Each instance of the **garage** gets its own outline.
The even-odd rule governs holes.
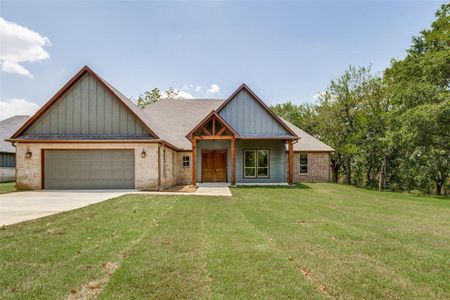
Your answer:
[[[134,156],[134,150],[86,150],[43,150],[43,188],[48,189],[134,189],[135,185]]]

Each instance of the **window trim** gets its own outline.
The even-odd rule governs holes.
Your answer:
[[[270,149],[264,148],[260,149],[243,149],[243,156],[242,160],[243,170],[242,168],[243,174],[243,178],[246,179],[270,179]],[[268,162],[267,166],[268,174],[267,176],[258,176],[258,151],[267,151],[268,157]],[[247,152],[254,152],[255,154],[255,168],[254,166],[255,172],[255,176],[246,176],[245,173],[246,168],[252,168],[253,170],[253,167],[246,167],[245,164],[245,153]],[[262,167],[260,168],[264,168],[266,167]]]
[[[300,152],[299,155],[299,174],[302,175],[309,175],[310,167],[309,169],[310,162],[309,158],[309,154],[304,152]],[[306,173],[302,173],[301,170],[302,165],[306,165],[301,163],[301,156],[302,154],[306,155],[306,161],[307,159],[306,166],[307,170]]]
[[[185,168],[189,168],[191,164],[191,162],[190,164],[191,159],[189,155],[183,155],[182,158],[182,167]],[[185,161],[185,158],[187,158],[187,161]],[[184,164],[187,162],[187,165]]]

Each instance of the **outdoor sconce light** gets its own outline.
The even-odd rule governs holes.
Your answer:
[[[32,153],[28,147],[27,150],[25,154],[25,158],[29,159],[30,157],[31,159]]]
[[[144,158],[146,157],[146,153],[144,149],[143,149],[141,153],[141,157]]]

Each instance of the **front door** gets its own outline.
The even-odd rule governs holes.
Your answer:
[[[227,182],[227,150],[202,150],[202,182]]]

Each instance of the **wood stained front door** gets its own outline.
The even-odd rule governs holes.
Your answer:
[[[227,182],[227,150],[202,150],[202,182]]]

